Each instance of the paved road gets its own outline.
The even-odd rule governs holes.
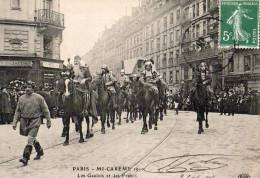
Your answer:
[[[17,132],[11,130],[11,126],[0,126],[0,177],[17,177],[22,178],[26,177],[41,178],[66,178],[89,177],[118,177],[123,174],[124,177],[157,178],[165,177],[180,178],[236,178],[239,174],[244,173],[250,174],[252,178],[260,178],[260,118],[257,116],[241,115],[231,116],[220,116],[216,113],[209,113],[209,120],[210,128],[205,130],[205,134],[197,135],[197,124],[195,120],[195,113],[191,112],[181,112],[177,117],[171,110],[163,121],[159,123],[159,131],[150,130],[146,135],[140,135],[142,123],[138,121],[132,124],[124,122],[122,126],[117,126],[115,130],[107,129],[107,134],[103,135],[97,132],[93,138],[81,144],[77,143],[78,139],[78,135],[72,128],[71,133],[72,140],[69,146],[61,146],[64,139],[60,137],[62,125],[60,119],[53,120],[53,126],[49,131],[44,125],[40,128],[39,139],[45,149],[45,154],[41,161],[30,160],[28,167],[22,167],[18,161],[26,142],[26,138],[19,136]],[[95,129],[99,130],[100,122]]]

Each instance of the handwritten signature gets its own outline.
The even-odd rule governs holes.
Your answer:
[[[154,161],[150,163],[145,166],[144,171],[151,173],[185,173],[194,172],[205,171],[223,168],[228,166],[228,160],[232,160],[230,159],[235,156],[237,155],[234,155],[212,154],[198,154],[194,155],[187,155],[171,157],[161,159]]]

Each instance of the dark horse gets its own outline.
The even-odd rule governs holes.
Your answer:
[[[143,127],[141,133],[142,134],[146,134],[144,133],[148,132],[147,121],[147,116],[149,113],[149,129],[152,129],[152,124],[154,124],[154,130],[157,130],[157,123],[158,119],[159,109],[157,109],[159,102],[159,95],[154,93],[151,89],[150,86],[143,82],[139,80],[139,78],[136,79],[136,80],[131,83],[134,95],[136,96],[138,107],[139,105],[139,110],[142,114],[143,118]]]
[[[113,108],[112,103],[110,99],[109,94],[105,85],[105,83],[101,75],[97,75],[99,76],[92,82],[95,83],[96,89],[97,87],[98,100],[97,102],[99,113],[101,120],[101,133],[104,134],[105,134],[105,124],[107,120],[107,123],[108,127],[110,126],[109,121],[109,116],[111,119],[112,125],[112,129],[115,129],[115,108]]]
[[[203,126],[203,121],[205,121],[205,127],[207,128],[209,127],[208,120],[208,111],[209,99],[209,95],[207,91],[206,86],[203,85],[202,82],[198,82],[195,87],[195,89],[191,94],[191,101],[193,104],[194,110],[196,111],[197,115],[197,120],[199,124],[198,134],[201,134],[203,131],[204,133]],[[206,118],[205,116],[206,113]]]
[[[90,97],[88,92],[89,91],[80,89],[74,81],[70,79],[66,79],[64,80],[65,86],[65,90],[62,96],[63,105],[64,113],[64,128],[66,131],[66,138],[64,144],[64,145],[68,145],[69,143],[69,136],[70,122],[70,118],[71,116],[77,126],[80,136],[79,143],[85,142],[84,141],[82,130],[82,122],[85,116],[87,124],[87,131],[86,138],[94,137],[93,136],[92,129],[90,129],[90,120],[88,116],[87,106],[87,102],[88,102]],[[93,126],[93,121],[92,123],[92,128]]]

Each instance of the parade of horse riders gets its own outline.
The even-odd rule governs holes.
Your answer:
[[[74,2],[54,0],[36,0],[32,1],[10,0],[0,0],[0,165],[0,177],[41,178],[162,178],[170,177],[177,178],[241,178],[260,177],[260,131],[259,108],[260,94],[260,55],[259,8],[259,0],[130,0],[110,0],[104,1],[78,0]],[[62,10],[68,13],[65,20]]]

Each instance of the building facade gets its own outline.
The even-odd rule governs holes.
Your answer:
[[[102,63],[105,63],[120,66],[123,60],[130,60],[134,58],[143,57],[154,60],[157,70],[168,84],[170,89],[177,90],[182,89],[188,93],[193,75],[193,70],[202,62],[206,62],[212,72],[212,87],[217,90],[222,90],[226,88],[238,86],[242,84],[245,88],[251,88],[260,91],[259,66],[260,60],[259,58],[260,50],[238,50],[236,53],[232,62],[228,62],[232,52],[231,50],[223,50],[218,47],[218,21],[207,17],[219,18],[219,5],[217,0],[142,0],[139,7],[133,8],[131,17],[125,17],[120,36],[115,27],[120,25],[116,24],[108,31],[103,32],[103,36],[110,34],[110,38],[101,38],[104,44],[111,44],[101,46],[98,42],[90,52],[95,53],[104,54],[102,58]],[[114,43],[121,44],[120,56],[113,57],[109,60],[107,56],[116,56],[118,49],[107,39],[115,39]],[[89,58],[97,63],[100,59],[90,55]],[[214,72],[221,68],[225,68],[219,72]]]
[[[0,83],[2,85],[6,85],[11,81],[15,79],[19,79],[31,80],[40,85],[46,82],[51,82],[55,80],[55,77],[63,67],[63,62],[60,58],[60,47],[62,40],[62,33],[64,29],[64,15],[60,13],[60,0],[29,0],[25,1],[19,0],[0,0],[0,72],[1,76]]]

